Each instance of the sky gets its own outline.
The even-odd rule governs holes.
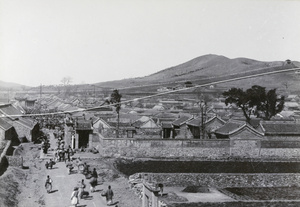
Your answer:
[[[243,57],[263,61],[282,61],[287,59],[300,61],[300,0],[146,0],[20,0],[0,0],[0,81],[12,82],[30,86],[62,84],[62,79],[68,76],[71,80],[71,84],[87,84],[145,76],[182,63],[203,55],[212,54],[220,55],[230,58]]]

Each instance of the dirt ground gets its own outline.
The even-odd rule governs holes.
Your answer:
[[[55,207],[60,206],[70,206],[65,204],[70,202],[69,199],[72,190],[70,191],[65,190],[61,187],[52,195],[47,194],[44,187],[45,178],[50,172],[56,186],[67,186],[66,189],[72,189],[74,185],[73,180],[84,178],[83,175],[68,175],[65,167],[65,163],[61,162],[56,165],[56,169],[49,171],[44,167],[45,159],[41,159],[39,145],[30,143],[22,144],[24,149],[22,154],[24,161],[24,169],[9,167],[5,173],[0,178],[0,207],[10,207],[14,206],[23,207],[32,207],[51,206]],[[142,202],[142,201],[130,187],[128,183],[128,179],[117,171],[113,166],[113,160],[99,158],[87,159],[88,155],[80,154],[80,156],[87,157],[82,159],[92,168],[96,168],[99,175],[98,181],[100,180],[99,184],[96,188],[99,192],[93,194],[90,199],[82,202],[81,206],[104,206],[105,203],[101,197],[101,191],[106,189],[108,185],[111,185],[115,195],[114,200],[118,202],[117,206],[128,207],[140,207]],[[59,200],[64,201],[60,204],[56,204]]]

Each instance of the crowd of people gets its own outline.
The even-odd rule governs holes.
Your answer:
[[[54,158],[52,158],[48,161],[45,162],[46,169],[52,169],[56,162],[65,162],[68,170],[68,174],[72,174],[74,172],[74,168],[77,167],[77,171],[74,173],[81,173],[85,175],[86,179],[89,179],[90,189],[90,194],[87,187],[84,179],[80,180],[75,186],[71,195],[71,206],[77,206],[81,200],[86,198],[92,193],[96,192],[96,187],[98,184],[98,174],[95,167],[91,172],[88,164],[84,162],[78,157],[76,158],[72,157],[74,154],[73,149],[69,146],[65,149],[65,142],[60,138],[58,137],[57,146],[54,152]],[[100,195],[106,197],[106,201],[108,206],[114,205],[113,200],[113,192],[110,185],[108,189]],[[53,181],[48,174],[45,183],[46,192],[51,194],[52,190]],[[41,144],[45,147],[45,143],[47,143],[47,148],[51,148],[50,147],[50,143],[49,140]],[[45,151],[42,147],[44,155],[48,153],[48,149]]]
[[[76,207],[80,202],[80,200],[81,200],[88,197],[89,196],[89,192],[86,190],[86,185],[84,181],[84,179],[82,179],[82,180],[78,182],[77,186],[75,186],[71,195],[71,205]],[[114,193],[110,185],[109,185],[107,190],[103,193],[100,195],[106,197],[106,202],[108,206],[113,205],[114,205],[113,200]],[[45,186],[47,193],[51,193],[52,191],[52,184],[53,182],[49,175],[48,174],[45,182]],[[91,187],[91,193],[95,192],[94,187],[96,186],[92,186],[92,184],[90,181]],[[96,179],[94,182],[98,182],[97,181],[98,174],[97,176],[93,175],[93,178]],[[118,205],[114,206],[117,207],[117,206]]]

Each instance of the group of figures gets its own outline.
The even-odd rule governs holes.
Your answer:
[[[40,139],[42,139],[42,146],[41,144],[44,155],[45,154],[49,153],[48,152],[49,147],[50,149],[50,145],[49,138],[46,136],[44,136]]]
[[[95,167],[91,172],[87,163],[82,161],[80,157],[73,157],[74,153],[73,149],[69,146],[65,148],[64,140],[59,137],[57,141],[57,147],[54,153],[54,159],[50,159],[49,161],[46,161],[45,165],[46,169],[52,169],[56,162],[65,162],[68,170],[68,174],[77,173],[82,173],[86,179],[89,179],[90,189],[90,193],[86,190],[86,185],[83,179],[76,184],[71,195],[71,206],[77,206],[82,198],[83,199],[89,196],[89,194],[96,192],[96,187],[98,184],[98,174]],[[113,192],[110,185],[105,192],[100,195],[106,197],[106,201],[108,206],[114,205],[113,200]],[[52,190],[53,181],[48,174],[46,179],[45,186],[47,193],[51,193]],[[50,149],[50,144],[49,139],[42,144],[43,148],[43,151],[46,155],[49,147]],[[48,149],[44,151],[44,145]]]
[[[85,198],[89,196],[89,192],[86,190],[86,185],[84,181],[84,179],[80,180],[76,186],[75,186],[71,195],[71,205],[76,207],[79,204],[80,200]],[[108,186],[108,189],[103,193],[100,195],[106,197],[106,201],[108,206],[113,205],[113,198],[114,194],[112,188],[111,190],[111,186]],[[98,175],[95,168],[94,169],[92,173],[92,176],[89,183],[90,183],[91,187],[90,188],[91,193],[93,193],[95,192],[95,188],[97,184],[98,180]],[[48,175],[46,179],[45,186],[47,193],[51,193],[52,191],[52,184],[53,182],[49,175]],[[118,205],[114,206],[117,207],[117,206]]]
[[[56,151],[55,154],[55,158],[58,162],[63,161],[69,161],[71,160],[71,156],[75,155],[74,154],[73,150],[70,145],[66,148],[65,149],[65,145],[64,140],[63,140],[60,138],[58,138]]]

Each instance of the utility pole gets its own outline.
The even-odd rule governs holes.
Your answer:
[[[93,85],[94,87],[94,103],[96,98],[95,91],[95,85]]]
[[[42,96],[42,84],[40,84],[40,100]]]
[[[202,139],[205,139],[205,129],[206,113],[206,104],[202,99],[200,104],[201,112],[201,133]]]

